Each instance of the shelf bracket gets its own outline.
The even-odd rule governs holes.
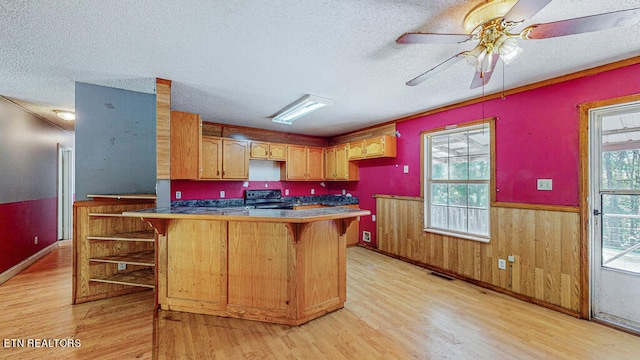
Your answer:
[[[157,235],[163,236],[166,235],[166,229],[167,219],[144,218],[143,218],[141,218],[153,227]]]

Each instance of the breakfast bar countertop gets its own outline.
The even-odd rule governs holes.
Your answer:
[[[366,216],[371,214],[370,210],[365,210],[339,207],[333,207],[306,209],[299,210],[265,209],[225,208],[199,207],[170,207],[165,208],[154,208],[123,212],[122,216],[161,219],[189,219],[212,220],[242,221],[263,222],[292,223],[305,223],[326,220],[331,220],[349,218],[360,216]]]

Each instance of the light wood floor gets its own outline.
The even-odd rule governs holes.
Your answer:
[[[345,308],[298,327],[163,311],[154,323],[152,315],[152,295],[151,291],[71,306],[71,248],[67,246],[53,252],[0,287],[0,342],[0,358],[25,359],[126,359],[130,358],[187,359],[511,359],[638,359],[640,352],[640,338],[593,323],[578,319],[459,281],[448,281],[432,275],[427,270],[360,248],[348,248],[348,290]],[[37,348],[5,347],[7,339],[44,339],[80,339],[81,348]]]

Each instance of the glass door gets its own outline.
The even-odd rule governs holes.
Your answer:
[[[640,103],[632,103],[603,108],[592,109],[590,115],[590,136],[591,210],[593,214],[591,225],[591,310],[594,318],[640,332],[640,259]]]

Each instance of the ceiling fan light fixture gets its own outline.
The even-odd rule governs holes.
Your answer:
[[[303,96],[283,109],[274,116],[272,117],[272,121],[278,123],[290,125],[296,120],[322,107],[333,104],[332,100],[328,98],[325,98],[309,94]]]
[[[500,53],[500,57],[503,61],[504,63],[508,65],[509,64],[514,60],[522,53],[523,49],[516,45],[511,51],[504,53],[505,54]]]
[[[508,64],[514,60],[522,53],[523,49],[519,47],[516,38],[504,35],[499,39],[497,40],[494,48],[497,49],[497,53],[499,54],[501,59],[507,64]]]
[[[467,64],[476,68],[479,68],[483,61],[486,57],[487,53],[487,49],[484,45],[480,44],[466,54],[465,57]]]
[[[477,68],[477,70],[483,73],[488,73],[492,71],[493,69],[493,56],[485,56],[482,61],[479,68]]]

